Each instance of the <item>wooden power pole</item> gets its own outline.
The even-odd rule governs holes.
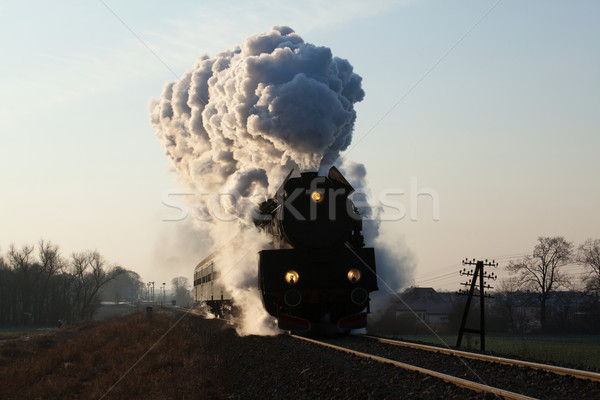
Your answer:
[[[496,267],[498,264],[494,261],[488,262],[488,260],[483,261],[469,260],[465,259],[462,263],[464,265],[475,265],[475,270],[468,271],[464,268],[460,271],[460,275],[465,275],[473,278],[461,285],[470,286],[469,292],[461,290],[457,291],[459,295],[466,295],[468,296],[463,315],[457,341],[457,347],[460,348],[463,336],[465,332],[472,333],[480,333],[480,348],[482,352],[485,351],[485,318],[484,297],[491,297],[485,294],[485,290],[494,288],[486,284],[485,279],[490,279],[494,280],[498,277],[493,274],[487,275],[484,271],[484,266],[491,266]],[[466,324],[472,298],[478,296],[480,300],[480,323],[479,329],[474,329],[466,328]],[[479,294],[474,293],[475,287],[479,277]]]

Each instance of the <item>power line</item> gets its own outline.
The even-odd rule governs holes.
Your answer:
[[[415,285],[420,285],[427,282],[431,282],[449,280],[449,278],[455,279],[455,273],[454,271],[447,274],[440,276],[419,280],[415,280]]]
[[[530,252],[526,252],[524,253],[519,253],[504,255],[494,257],[490,257],[496,260],[503,259],[520,258],[531,254]]]

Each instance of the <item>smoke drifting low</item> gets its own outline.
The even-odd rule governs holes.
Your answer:
[[[231,250],[224,250],[216,262],[229,289],[236,297],[237,303],[242,305],[246,321],[266,321],[256,287],[257,251],[268,245],[268,240],[259,234],[249,222],[247,212],[274,192],[292,168],[298,171],[315,170],[334,163],[351,142],[356,113],[353,105],[364,98],[360,75],[355,74],[349,61],[333,56],[330,49],[307,43],[289,27],[275,26],[269,32],[251,36],[239,46],[211,57],[204,55],[178,80],[166,84],[159,99],[152,99],[149,105],[152,125],[181,182],[198,195],[194,206],[203,220],[200,228],[208,231],[217,248],[230,244]],[[258,333],[273,332],[269,321],[258,325],[244,324],[239,333]],[[214,208],[215,201],[226,215],[235,216],[238,222],[215,217]],[[355,172],[364,181],[364,165],[350,164],[342,167]],[[246,307],[247,303],[257,303],[257,307]]]

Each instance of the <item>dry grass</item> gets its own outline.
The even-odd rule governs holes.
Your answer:
[[[11,341],[0,345],[0,399],[100,399],[176,322],[175,316],[166,312],[155,312],[153,320],[146,320],[145,315],[140,313],[109,321],[80,323],[26,340]],[[221,397],[206,371],[211,372],[211,363],[203,349],[202,337],[198,336],[184,318],[106,395],[106,399],[136,398],[155,399],[216,398]]]
[[[47,332],[34,329],[20,328],[11,328],[9,329],[0,329],[0,341],[18,339],[25,336],[30,336],[45,333]]]

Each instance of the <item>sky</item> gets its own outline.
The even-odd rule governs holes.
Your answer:
[[[173,4],[162,1],[106,1],[4,2],[0,5],[0,130],[0,255],[11,245],[35,244],[41,238],[58,244],[66,258],[73,252],[96,248],[109,261],[138,272],[144,281],[168,282],[177,275],[192,277],[194,265],[204,257],[203,238],[191,226],[190,217],[175,222],[177,211],[164,203],[182,190],[149,122],[148,102],[159,97],[165,83],[183,76],[199,56],[234,48],[250,35],[269,31],[273,25],[289,25],[307,42],[331,48],[334,55],[348,60],[361,77],[366,98],[355,106],[357,114],[353,143],[342,156],[366,165],[372,203],[384,208],[387,221],[380,223],[383,236],[415,264],[407,283],[455,291],[464,279],[458,274],[463,258],[497,259],[501,264],[494,272],[502,277],[508,261],[532,252],[539,236],[563,236],[577,246],[588,238],[600,238],[599,202],[600,90],[600,4],[593,1],[406,1],[252,2],[183,1]],[[582,271],[573,265],[567,269],[577,277]]]

